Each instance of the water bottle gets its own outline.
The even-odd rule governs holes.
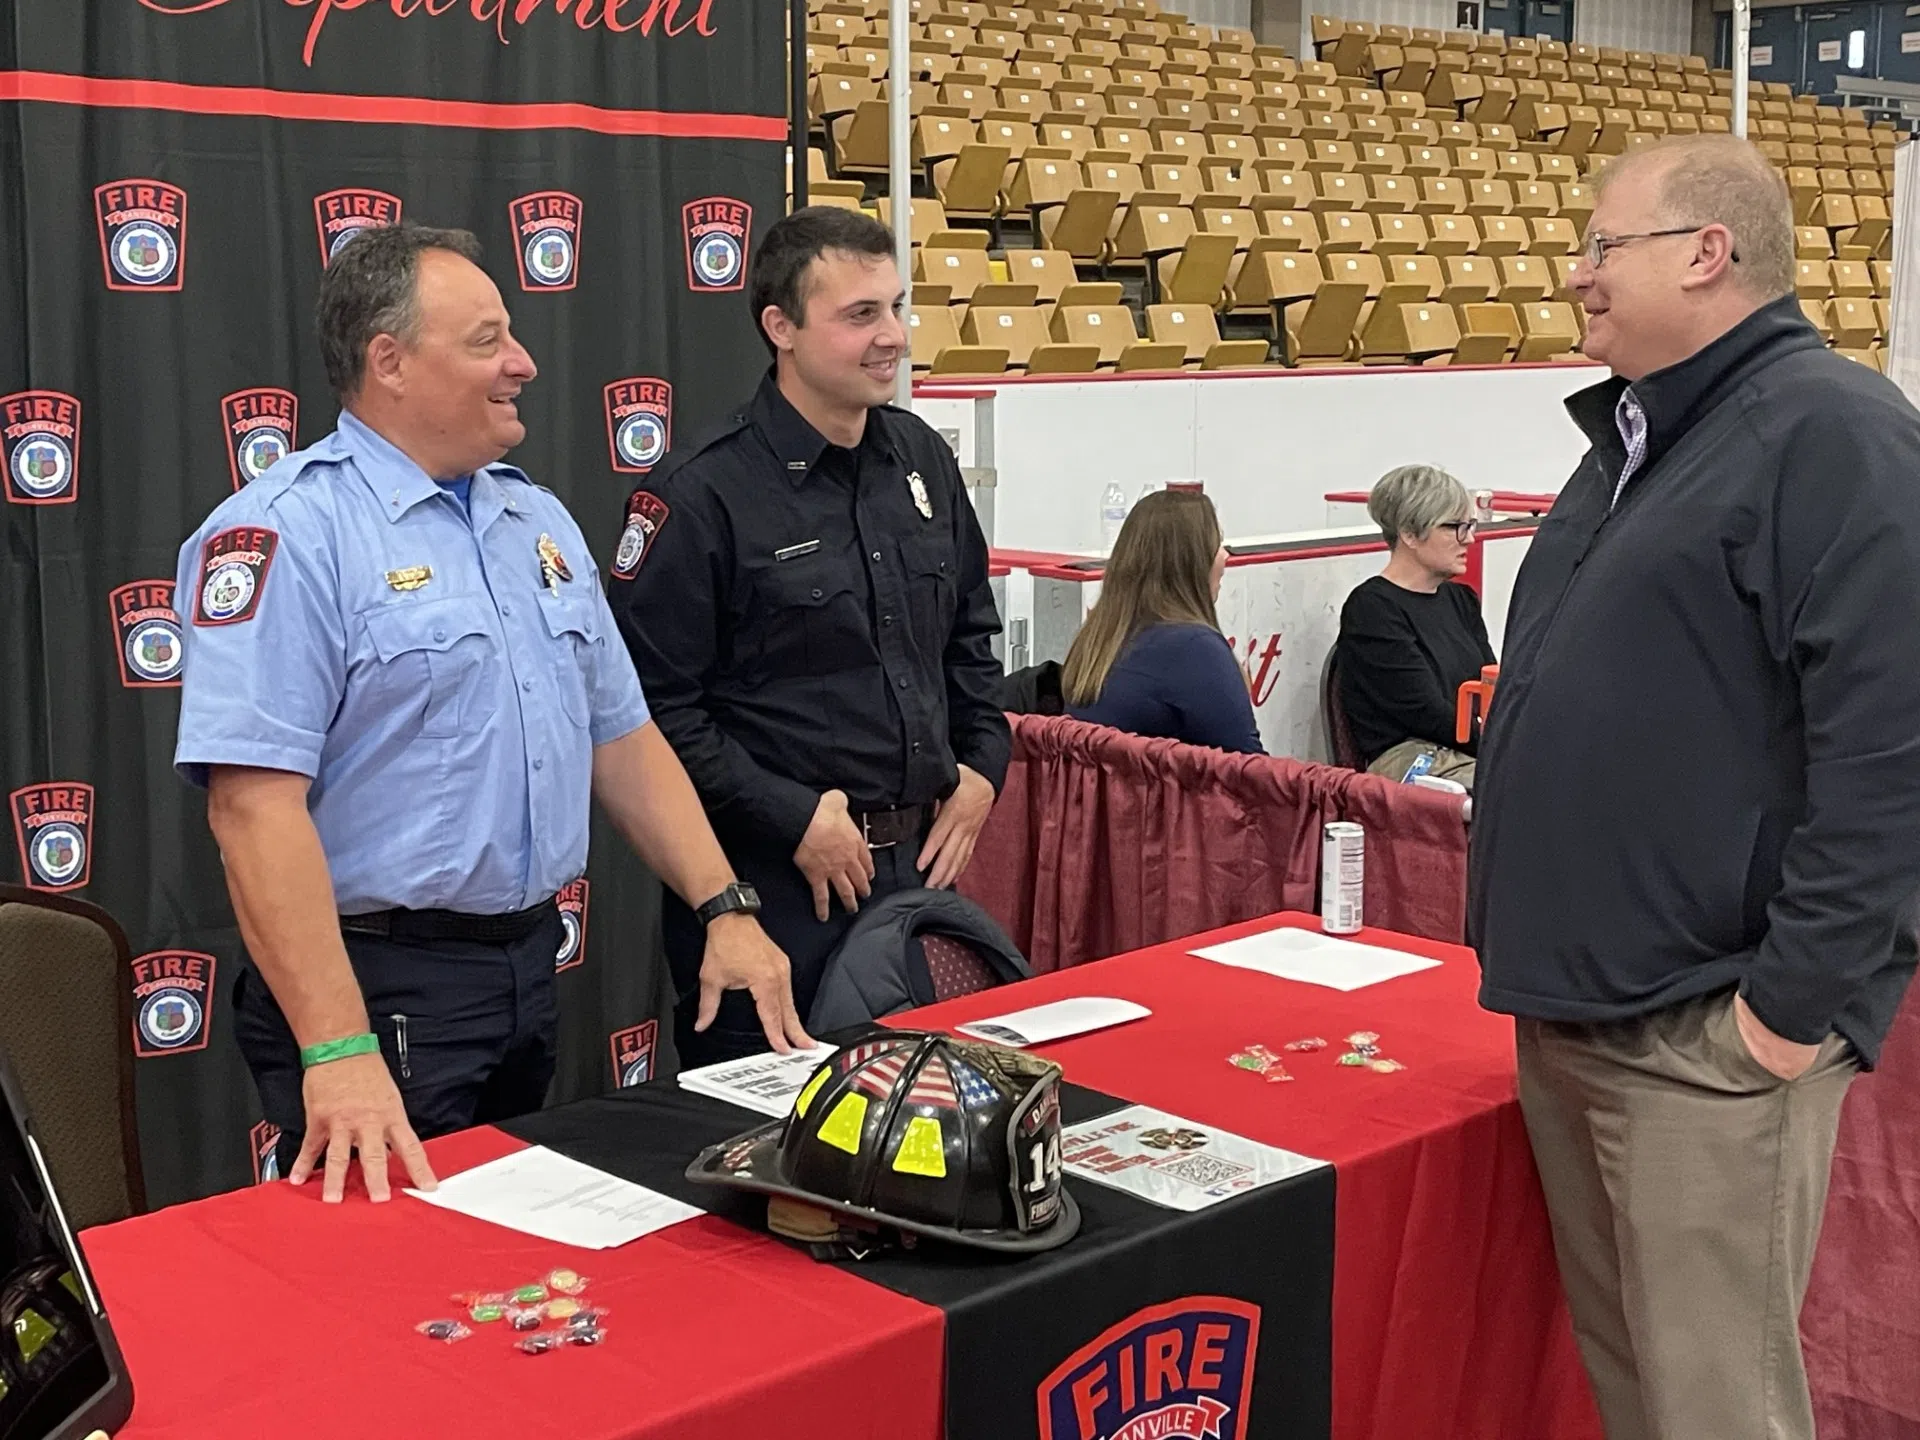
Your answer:
[[[1103,553],[1111,555],[1127,516],[1129,508],[1123,490],[1117,482],[1110,482],[1105,488],[1101,503],[1100,515]]]

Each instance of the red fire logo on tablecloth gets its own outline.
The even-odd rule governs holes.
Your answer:
[[[589,893],[589,882],[583,877],[563,886],[556,898],[564,931],[562,941],[556,955],[555,972],[576,968],[584,962]]]
[[[752,215],[749,204],[726,197],[707,197],[683,205],[683,228],[689,287],[696,291],[736,291],[744,289],[748,241]]]
[[[140,956],[133,963],[135,1014],[133,1035],[135,1054],[145,1059],[205,1049],[208,1044],[216,968],[216,957],[198,952],[165,949]]]
[[[4,471],[7,501],[17,504],[36,505],[71,503],[76,500],[80,448],[81,402],[71,395],[51,390],[29,390],[0,397],[0,466]]]
[[[260,476],[297,447],[298,399],[291,391],[278,387],[250,387],[222,397],[222,421],[233,486],[236,492]]]
[[[615,1032],[609,1038],[616,1087],[628,1088],[644,1084],[653,1077],[658,1021],[650,1020]]]
[[[402,202],[398,197],[377,190],[359,187],[346,187],[322,193],[315,198],[314,207],[323,265],[328,265],[344,246],[364,230],[398,224],[402,215]]]
[[[22,787],[10,796],[23,876],[29,888],[52,892],[82,888],[88,883],[90,874],[94,790],[91,785],[78,782],[49,782]]]
[[[527,291],[570,290],[576,286],[583,210],[581,199],[565,191],[543,191],[516,198],[510,205],[510,217],[522,288]]]
[[[1037,1389],[1040,1440],[1247,1440],[1260,1314],[1258,1305],[1221,1296],[1193,1296],[1142,1310],[1109,1329],[1064,1361]]]
[[[632,377],[612,382],[603,388],[612,466],[617,472],[646,473],[663,458],[671,444],[672,385],[655,377]]]
[[[176,185],[153,179],[126,179],[100,185],[95,189],[96,215],[107,288],[116,291],[176,292],[184,285],[187,193]]]
[[[181,623],[173,602],[174,582],[171,578],[129,581],[110,592],[109,599],[122,685],[127,688],[178,688],[183,662]]]

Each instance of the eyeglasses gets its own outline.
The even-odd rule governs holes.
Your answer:
[[[1601,233],[1590,233],[1584,242],[1583,253],[1589,268],[1598,269],[1612,250],[1636,241],[1652,238],[1661,238],[1698,233],[1706,225],[1694,225],[1612,236]],[[1730,257],[1735,263],[1740,259],[1736,249]]]
[[[1441,522],[1434,528],[1450,531],[1458,543],[1465,544],[1471,542],[1476,535],[1478,522],[1472,519],[1452,522]]]

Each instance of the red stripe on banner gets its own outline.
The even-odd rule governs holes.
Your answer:
[[[789,137],[787,118],[743,114],[610,109],[575,102],[517,103],[438,100],[420,97],[374,96],[204,85],[136,79],[108,79],[35,71],[0,71],[0,101],[34,101],[95,107],[296,120],[500,130],[578,129],[607,135],[784,141]]]

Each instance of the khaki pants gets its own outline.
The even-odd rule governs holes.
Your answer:
[[[1841,1105],[1858,1065],[1847,1042],[1830,1036],[1813,1067],[1799,1080],[1784,1083],[1753,1060],[1736,1028],[1729,991],[1631,1020],[1591,1026],[1517,1021],[1520,1101],[1544,1188],[1574,1329],[1610,1440],[1814,1440],[1812,1412],[1797,1324],[1824,1206]]]
[[[1453,780],[1471,791],[1474,786],[1477,761],[1474,756],[1421,740],[1407,740],[1385,751],[1368,766],[1368,773],[1383,776],[1397,781],[1403,780],[1408,770],[1422,754],[1433,754],[1433,766],[1427,773],[1439,778]]]

